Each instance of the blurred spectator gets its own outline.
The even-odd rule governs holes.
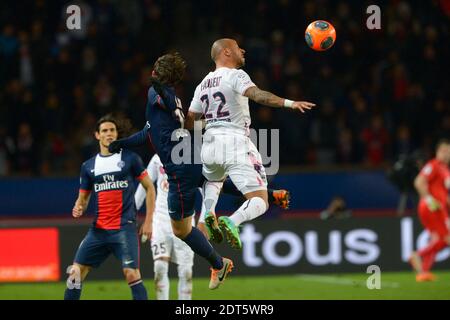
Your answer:
[[[448,77],[450,49],[445,44],[448,37],[449,1],[418,2],[394,1],[385,4],[381,31],[367,31],[365,24],[366,13],[360,2],[334,1],[259,1],[255,3],[242,1],[108,0],[74,0],[69,3],[81,6],[81,30],[66,30],[67,1],[30,1],[26,11],[14,12],[20,6],[8,6],[6,1],[0,3],[0,109],[4,118],[0,130],[2,136],[11,137],[8,143],[1,142],[0,159],[10,164],[9,174],[37,174],[40,167],[43,174],[66,174],[93,153],[92,119],[115,110],[125,111],[138,129],[144,125],[142,115],[145,109],[148,80],[155,58],[168,51],[178,49],[186,56],[189,66],[185,81],[178,87],[184,106],[188,107],[195,86],[210,66],[209,51],[211,43],[219,37],[236,37],[247,52],[245,69],[259,86],[291,99],[309,100],[317,104],[316,110],[304,115],[251,105],[252,127],[280,129],[280,165],[321,165],[369,164],[377,168],[404,153],[415,151],[432,152],[433,143],[440,138],[449,137],[449,102],[450,82]],[[327,52],[315,52],[308,48],[303,40],[305,27],[319,16],[326,18],[334,24],[338,34],[336,44]],[[43,146],[42,163],[39,154],[29,154],[36,145]],[[22,141],[20,153],[17,140]],[[79,132],[82,127],[88,134]],[[20,154],[21,165],[16,160]]]
[[[21,123],[18,128],[17,134],[15,138],[15,149],[13,155],[13,162],[14,168],[16,172],[21,174],[28,175],[37,174],[37,172],[39,157],[37,151],[36,145],[30,125],[27,123]]]
[[[389,141],[388,133],[383,124],[383,120],[380,115],[376,115],[371,118],[370,127],[364,129],[361,134],[363,141],[365,145],[365,161],[372,166],[376,166],[381,164],[386,160],[386,153]]]
[[[12,138],[7,135],[6,128],[2,126],[0,126],[0,176],[5,176],[9,174],[10,174],[11,168],[11,159],[12,155],[14,152],[14,143],[12,139]]]

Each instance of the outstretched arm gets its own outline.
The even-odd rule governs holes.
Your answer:
[[[148,135],[149,125],[146,125],[143,130],[140,131],[126,138],[121,139],[111,142],[109,146],[108,147],[109,152],[113,153],[117,153],[123,148],[138,147],[146,143],[147,141]]]
[[[315,106],[315,104],[310,102],[304,101],[294,101],[282,98],[275,95],[270,92],[259,89],[257,86],[252,86],[245,91],[243,95],[256,102],[260,104],[272,107],[277,107],[279,108],[286,107],[299,110],[303,113],[305,112],[305,109],[308,110]]]

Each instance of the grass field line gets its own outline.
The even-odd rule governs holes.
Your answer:
[[[354,279],[339,277],[327,276],[308,274],[299,274],[296,276],[306,281],[325,283],[332,284],[350,286],[360,285],[361,286],[366,286],[366,281],[354,280]],[[399,288],[400,284],[396,282],[389,282],[381,280],[381,287],[395,288]]]

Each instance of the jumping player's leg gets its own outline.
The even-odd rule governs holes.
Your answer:
[[[217,218],[215,214],[215,209],[224,181],[207,181],[206,178],[202,188],[204,198],[202,204],[202,210],[201,214],[204,219],[205,228],[207,233],[208,239],[217,243],[221,243],[223,239],[222,232],[219,227]]]
[[[169,214],[171,218],[172,228],[175,236],[184,241],[194,252],[208,261],[212,267],[212,274],[209,289],[216,289],[225,279],[227,274],[231,271],[233,264],[231,260],[220,256],[215,250],[202,232],[192,225],[192,217],[194,213],[195,197],[201,176],[198,173],[196,167],[182,165],[174,167],[166,166],[166,172],[168,176],[169,187],[168,200]]]
[[[220,194],[217,191],[220,187],[221,182],[208,182],[205,178],[202,185],[202,191],[205,199],[209,201],[202,201],[202,206],[200,218],[197,225],[198,229],[202,231],[208,238],[208,239],[217,243],[221,243],[223,239],[223,235],[219,227],[215,212],[215,208]],[[290,195],[289,191],[282,189],[277,190],[268,188],[267,191],[269,205],[273,204],[285,209],[289,209]],[[242,193],[237,188],[231,180],[228,178],[223,182],[222,193],[239,197],[243,197]],[[208,210],[206,209],[208,204]]]
[[[236,186],[247,199],[236,212],[229,217],[223,216],[219,218],[219,227],[227,235],[227,240],[234,249],[241,249],[242,245],[239,236],[239,231],[238,226],[244,222],[252,220],[260,216],[266,212],[268,208],[268,204],[267,181],[264,167],[262,165],[261,157],[259,153],[251,142],[249,142],[250,150],[240,162],[227,166],[227,173]]]
[[[207,260],[214,269],[220,269],[223,267],[222,258],[214,249],[203,234],[203,233],[196,228],[192,226],[192,215],[180,220],[171,220],[173,231],[176,237],[184,241],[194,252]]]
[[[282,189],[277,189],[267,188],[268,197],[268,201],[269,205],[276,205],[284,209],[288,209],[290,201],[290,194],[288,190]],[[222,189],[222,193],[239,197],[243,196],[241,192],[237,188],[231,180],[231,179],[227,178],[223,183]]]
[[[228,241],[231,246],[236,249],[242,249],[242,244],[239,235],[239,231],[238,226],[244,222],[252,220],[260,216],[266,212],[268,208],[268,199],[267,190],[256,190],[258,191],[249,192],[244,195],[248,200],[245,201],[238,210],[233,213],[230,217],[223,216],[219,218],[219,227],[226,235]]]

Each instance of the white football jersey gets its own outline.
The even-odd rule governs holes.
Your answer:
[[[232,129],[233,132],[249,135],[249,129],[251,122],[248,102],[248,98],[243,95],[247,89],[255,85],[245,71],[236,69],[221,67],[208,74],[196,88],[189,110],[196,113],[204,113],[206,122],[206,130],[214,128],[227,130]]]
[[[169,185],[167,180],[167,176],[165,172],[162,164],[158,155],[156,153],[150,161],[148,165],[147,170],[149,176],[153,183],[156,183],[157,187],[157,191],[154,215],[153,219],[155,223],[160,220],[168,221],[170,224],[170,217],[168,213],[168,204],[167,199],[168,195]],[[142,185],[140,184],[135,194],[135,201],[137,209],[140,209],[142,206],[146,197],[146,192]]]

